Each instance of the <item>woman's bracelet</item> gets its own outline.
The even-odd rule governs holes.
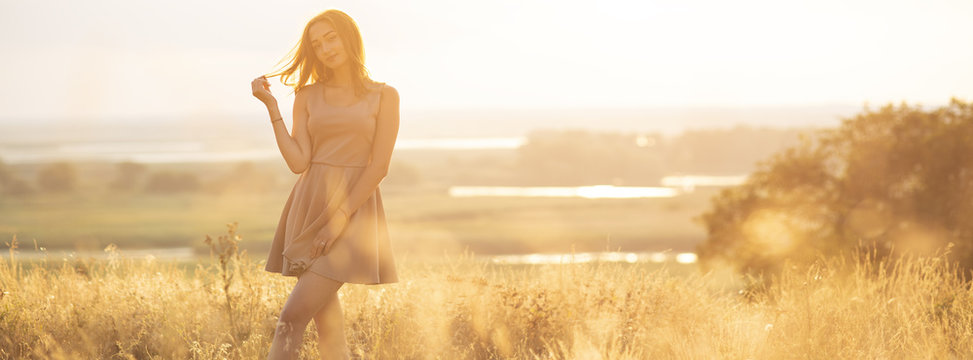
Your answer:
[[[278,118],[272,118],[272,125],[275,122],[279,121],[283,121],[282,117]]]

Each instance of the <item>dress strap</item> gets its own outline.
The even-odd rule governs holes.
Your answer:
[[[372,113],[374,116],[378,116],[380,110],[382,97],[382,94],[386,85],[387,84],[383,82],[376,91],[377,91],[376,99]]]

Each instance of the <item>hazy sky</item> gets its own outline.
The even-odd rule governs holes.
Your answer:
[[[375,79],[398,87],[404,109],[723,106],[884,103],[889,101],[931,104],[945,103],[952,96],[973,100],[973,0],[875,1],[839,0],[789,1],[664,0],[660,1],[445,1],[138,1],[124,0],[52,1],[2,0],[0,7],[0,78],[1,122],[27,118],[113,118],[133,116],[197,116],[262,113],[263,109],[249,93],[249,80],[272,69],[296,42],[307,20],[324,9],[339,8],[355,18],[362,30],[366,49],[366,63]],[[292,101],[283,85],[275,84],[272,88],[287,113]]]

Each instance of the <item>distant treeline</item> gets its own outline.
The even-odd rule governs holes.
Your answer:
[[[244,162],[234,165],[231,169],[220,174],[204,173],[187,169],[171,169],[171,166],[152,170],[149,165],[132,162],[122,162],[111,165],[111,170],[104,169],[105,165],[77,164],[66,161],[42,164],[32,164],[22,171],[14,171],[13,167],[0,161],[0,194],[11,196],[27,196],[40,193],[62,193],[89,192],[93,189],[124,193],[152,193],[161,194],[190,192],[265,191],[276,185],[277,178],[276,174],[260,171],[253,162]]]
[[[529,134],[527,143],[518,150],[518,173],[523,181],[534,184],[571,185],[604,184],[629,185],[657,185],[663,176],[679,174],[730,175],[748,174],[755,168],[756,162],[783,148],[797,143],[802,130],[790,129],[756,128],[739,126],[729,129],[690,130],[674,138],[666,138],[660,134],[591,132],[579,130],[537,131]]]
[[[657,133],[627,133],[578,130],[539,130],[529,134],[526,144],[515,151],[494,151],[475,155],[458,151],[449,153],[444,160],[433,157],[395,156],[388,176],[381,184],[389,186],[414,186],[432,183],[439,185],[583,185],[604,184],[627,185],[658,185],[662,176],[682,174],[727,175],[747,174],[753,170],[757,161],[785,147],[796,144],[801,131],[796,129],[755,128],[739,126],[731,129],[692,130],[675,137],[665,137]],[[87,192],[93,188],[113,192],[160,194],[193,192],[216,193],[231,191],[257,192],[276,190],[293,184],[290,173],[276,162],[241,162],[236,164],[168,166],[130,162],[99,164],[62,162],[18,165],[8,165],[0,161],[0,194],[23,196],[39,193],[60,193]]]

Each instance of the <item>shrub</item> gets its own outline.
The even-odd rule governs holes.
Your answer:
[[[955,244],[950,256],[968,268],[973,266],[973,222],[967,221],[973,214],[973,105],[953,98],[949,105],[928,111],[904,104],[897,107],[890,104],[876,111],[867,109],[853,118],[845,119],[839,128],[820,131],[803,139],[802,144],[786,149],[761,163],[744,185],[726,189],[712,200],[711,208],[698,218],[708,231],[708,239],[697,248],[704,265],[724,260],[745,272],[776,271],[784,258],[806,264],[819,255],[829,255],[861,245],[872,248],[881,256],[887,256],[895,249],[903,253],[930,254],[950,243]]]

